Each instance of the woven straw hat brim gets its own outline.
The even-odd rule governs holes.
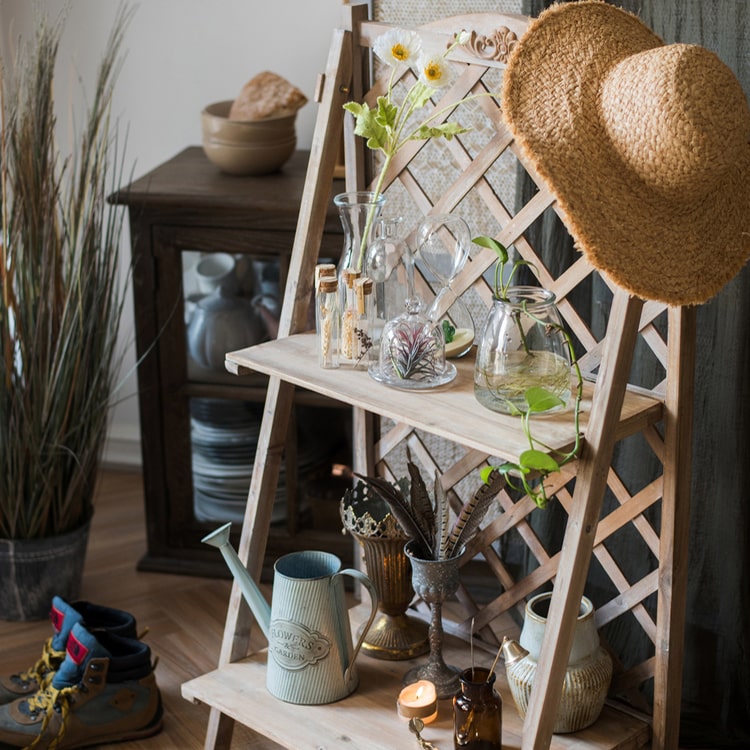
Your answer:
[[[502,101],[503,115],[523,152],[556,195],[560,213],[577,246],[591,264],[633,295],[677,305],[698,304],[715,295],[744,266],[750,251],[750,118],[744,93],[727,67],[710,51],[686,45],[667,45],[634,15],[598,0],[553,6],[533,21],[513,52],[505,72]],[[649,65],[657,55],[660,62],[682,66],[689,77],[690,90],[700,95],[702,106],[720,108],[727,133],[727,164],[719,164],[715,185],[704,179],[691,179],[691,169],[702,175],[708,159],[702,158],[701,145],[667,167],[660,164],[656,154],[636,172],[622,154],[651,113],[640,110],[655,105],[645,92],[613,115],[605,84],[617,99],[617,74],[630,75],[629,65]],[[659,112],[656,123],[674,118],[690,118],[690,114]],[[617,147],[612,137],[612,120],[621,131]],[[608,106],[608,126],[601,107]],[[661,131],[645,139],[665,136]]]

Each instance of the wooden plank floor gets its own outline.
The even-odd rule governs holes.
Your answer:
[[[120,750],[197,750],[203,747],[208,714],[207,707],[190,703],[181,697],[180,684],[216,667],[230,587],[229,581],[135,571],[136,562],[145,553],[145,530],[141,475],[133,472],[104,472],[100,481],[80,598],[130,611],[137,617],[139,630],[150,629],[144,638],[158,659],[156,673],[165,708],[164,730],[161,734],[143,741],[116,744]],[[0,668],[6,674],[20,671],[33,664],[40,655],[43,642],[52,633],[49,621],[29,623],[0,622]],[[232,747],[247,750],[275,750],[279,746],[237,725]]]

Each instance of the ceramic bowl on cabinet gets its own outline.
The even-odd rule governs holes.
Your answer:
[[[262,175],[278,171],[292,155],[296,147],[296,111],[286,111],[278,115],[254,121],[229,120],[228,115],[233,100],[227,100],[209,105],[202,111],[202,147],[208,158],[224,172],[235,175]]]

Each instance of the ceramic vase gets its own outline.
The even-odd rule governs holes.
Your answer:
[[[90,526],[90,520],[73,530],[59,535],[34,539],[0,539],[0,619],[11,621],[45,620],[49,615],[50,604],[55,594],[73,602],[78,597],[88,542]]]
[[[594,620],[594,609],[590,600],[583,596],[581,603],[560,701],[553,728],[554,733],[576,732],[594,723],[600,715],[612,677],[612,660],[608,653],[600,646],[599,637]],[[503,644],[508,685],[520,716],[525,718],[545,631],[551,593],[542,593],[527,601],[524,622],[518,644],[506,638]]]

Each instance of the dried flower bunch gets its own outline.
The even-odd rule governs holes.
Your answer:
[[[410,487],[408,500],[399,488],[383,478],[357,475],[362,481],[384,499],[397,521],[416,546],[416,553],[424,560],[445,560],[457,556],[469,540],[474,536],[492,501],[502,487],[505,480],[501,474],[494,472],[487,480],[461,508],[454,522],[450,524],[450,505],[436,471],[434,486],[434,505],[417,466],[409,459],[408,464]]]
[[[20,47],[14,65],[0,63],[2,124],[0,142],[1,224],[0,247],[0,455],[0,537],[18,539],[51,536],[76,529],[91,517],[94,485],[122,355],[116,343],[125,297],[119,274],[119,251],[123,217],[107,201],[108,194],[117,188],[122,169],[116,124],[111,118],[113,87],[120,66],[125,27],[133,11],[123,6],[117,17],[99,68],[94,94],[70,157],[61,154],[55,140],[54,76],[63,23],[40,18],[34,41]]]

